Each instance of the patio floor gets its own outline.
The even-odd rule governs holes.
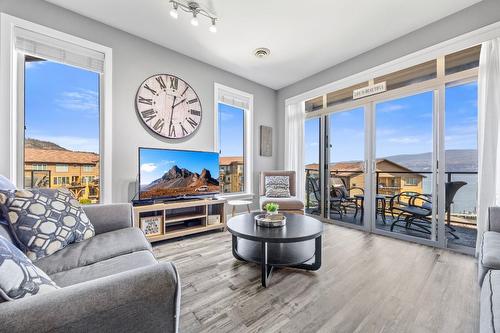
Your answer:
[[[463,223],[452,222],[451,226],[455,229],[454,233],[459,239],[455,239],[448,231],[446,234],[448,241],[448,248],[465,247],[475,248],[476,242],[477,231],[474,225]],[[347,214],[342,214],[342,219],[338,213],[330,213],[330,219],[351,224],[361,225],[360,213],[355,217],[354,211],[347,210]],[[410,236],[429,239],[430,235],[421,232],[410,230],[400,226],[396,226],[393,231],[393,232]],[[390,213],[386,213],[385,218],[385,224],[380,215],[377,216],[377,228],[383,230],[390,231],[392,222],[394,221]],[[306,208],[306,213],[313,215],[316,215],[313,209],[308,210]]]

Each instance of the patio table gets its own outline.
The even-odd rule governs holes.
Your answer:
[[[386,217],[385,213],[386,209],[386,200],[391,196],[382,195],[377,193],[376,198],[377,203],[376,212],[376,219],[379,213],[381,217],[384,224],[386,224]],[[363,221],[364,215],[364,194],[357,194],[359,195],[354,195],[355,200],[357,205],[359,201],[359,205],[361,212],[360,220]],[[380,209],[379,206],[379,202],[380,204]],[[357,213],[356,211],[355,218]]]

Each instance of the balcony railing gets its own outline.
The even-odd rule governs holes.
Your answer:
[[[469,188],[458,191],[451,209],[447,213],[446,221],[451,221],[451,217],[458,218],[460,223],[475,223],[476,215],[477,191],[477,177],[473,177],[478,173],[474,171],[445,171],[446,182],[465,180]],[[429,195],[431,191],[425,188],[424,184],[425,180],[433,173],[429,171],[414,171],[410,172],[406,171],[376,171],[376,184],[377,194],[381,194],[390,197],[398,194],[404,191],[408,192],[413,187],[416,193]],[[314,194],[309,179],[313,179],[318,183],[317,192],[320,187],[318,180],[319,176],[318,170],[314,169],[306,169],[306,200],[305,204],[307,210],[319,207],[316,197],[320,197],[319,193]],[[351,180],[355,177],[365,173],[361,171],[341,170],[330,170],[330,179],[339,178],[343,183],[333,184],[331,180],[329,182],[329,190],[334,186],[343,186],[347,189],[354,185],[345,182],[345,180]],[[421,177],[416,184],[405,184],[404,175],[411,177]],[[426,185],[431,186],[432,182],[429,180]],[[458,205],[462,209],[453,209]]]

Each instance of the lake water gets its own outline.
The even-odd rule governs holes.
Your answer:
[[[464,181],[468,184],[459,189],[453,201],[452,209],[452,213],[467,214],[476,214],[477,210],[477,174],[463,174],[465,175],[457,174],[452,174],[452,181]],[[431,177],[425,177],[423,183],[423,187],[424,193],[431,193]]]

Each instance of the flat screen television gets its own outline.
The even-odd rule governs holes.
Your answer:
[[[212,196],[219,193],[219,154],[212,152],[206,152],[179,150],[150,148],[141,148],[139,150],[139,201],[156,200],[195,197],[203,197]]]

